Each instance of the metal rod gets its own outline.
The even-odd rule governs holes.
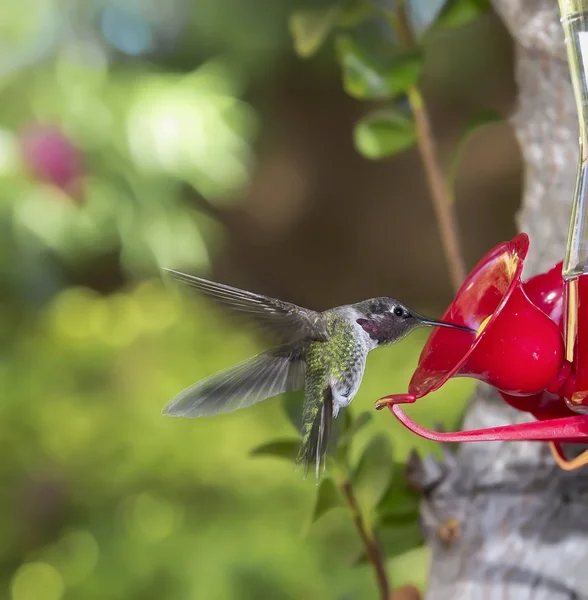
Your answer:
[[[565,36],[565,43],[578,116],[579,130],[579,159],[565,256],[562,273],[566,283],[565,293],[566,297],[565,335],[566,347],[566,360],[573,361],[578,325],[578,277],[588,273],[588,99],[588,0],[559,0],[559,6],[562,26]]]

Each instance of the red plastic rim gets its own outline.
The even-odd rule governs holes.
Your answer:
[[[474,340],[463,346],[464,350],[457,358],[451,357],[451,364],[445,368],[427,369],[427,360],[434,356],[444,356],[436,351],[435,347],[438,343],[445,348],[455,349],[463,338],[458,338],[456,330],[444,330],[439,328],[431,334],[421,353],[418,365],[409,383],[409,392],[420,398],[440,388],[443,384],[457,373],[477,346],[481,341],[508,301],[521,278],[523,266],[529,247],[529,237],[524,233],[520,233],[510,241],[499,244],[484,256],[471,272],[457,293],[455,299],[443,315],[442,320],[479,329],[485,319],[490,317],[484,328]],[[462,309],[459,301],[473,296],[472,289],[479,289],[479,278],[482,271],[486,270],[495,277],[494,284],[499,285],[498,274],[504,275],[505,269],[491,268],[491,264],[501,259],[512,262],[506,266],[509,279],[508,286],[493,311],[483,316]],[[452,342],[441,341],[446,335],[452,335]]]

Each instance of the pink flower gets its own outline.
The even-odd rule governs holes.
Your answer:
[[[31,125],[21,134],[21,145],[25,163],[34,177],[39,181],[55,186],[76,199],[80,199],[82,192],[82,181],[84,172],[82,156],[80,151],[65,134],[54,125]]]

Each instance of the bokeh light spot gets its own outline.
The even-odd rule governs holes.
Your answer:
[[[95,431],[95,420],[92,415],[78,408],[80,400],[78,396],[60,398],[53,401],[52,410],[42,413],[46,423],[42,442],[47,454],[63,464],[70,464],[88,452],[88,447],[92,444]],[[58,408],[69,411],[65,427],[60,428],[52,427],[53,422],[53,414]]]
[[[4,129],[0,129],[0,176],[11,174],[18,168],[21,163],[18,141],[14,134]]]
[[[99,320],[95,324],[95,334],[108,344],[115,347],[123,347],[129,345],[137,336],[140,332],[141,324],[137,302],[130,296],[119,293],[111,296],[103,305],[104,309],[99,316]]]
[[[83,581],[93,570],[98,562],[99,554],[99,547],[94,537],[90,532],[83,530],[79,530],[70,532],[63,536],[58,545],[61,557],[60,562],[61,571],[64,579],[67,585],[76,585]]]
[[[111,45],[125,54],[134,55],[139,55],[153,49],[153,37],[149,23],[142,19],[139,15],[128,12],[117,7],[108,7],[103,13],[101,21],[101,25],[104,35]]]
[[[218,81],[229,76],[223,65],[212,63],[204,66],[188,76],[175,78],[156,76],[147,77],[138,87],[135,99],[130,108],[127,129],[128,144],[132,158],[140,168],[179,176],[189,180],[198,179],[200,189],[203,193],[217,195],[231,191],[244,184],[247,180],[252,153],[249,143],[255,124],[254,113],[249,106],[223,91]],[[204,76],[199,76],[202,69]]]
[[[69,228],[74,218],[76,209],[69,201],[67,194],[56,187],[48,185],[38,185],[31,189],[29,193],[24,195],[14,207],[14,214],[17,224],[31,232],[40,239],[48,246],[55,249],[61,247],[65,244]]]
[[[181,516],[180,509],[161,497],[144,492],[130,499],[129,509],[127,512],[127,526],[131,533],[148,542],[158,542],[166,538],[171,535],[179,521]]]
[[[64,588],[64,583],[62,577],[55,567],[49,564],[41,562],[35,562],[22,565],[15,574],[12,580],[11,590],[12,594],[12,600],[60,600],[63,594]]]
[[[157,332],[162,331],[175,324],[180,319],[180,310],[176,296],[162,286],[161,282],[152,281],[145,281],[138,285],[133,294],[137,302],[138,313],[143,329],[148,331]]]
[[[82,340],[86,339],[94,335],[96,328],[95,322],[100,322],[100,313],[103,309],[103,304],[97,293],[85,288],[71,288],[59,294],[52,307],[50,319],[56,333],[60,338]]]

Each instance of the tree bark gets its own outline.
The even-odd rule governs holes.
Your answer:
[[[447,453],[442,469],[429,458],[413,464],[411,476],[427,488],[421,509],[424,531],[432,554],[427,597],[432,600],[528,600],[588,599],[588,469],[567,473],[556,467],[545,443],[503,443],[463,443],[455,455]],[[578,123],[556,0],[493,0],[494,7],[509,29],[516,43],[515,63],[519,105],[510,120],[519,142],[525,169],[523,207],[517,217],[519,228],[529,234],[532,245],[524,267],[526,277],[545,270],[563,258],[578,157]],[[513,410],[488,386],[480,384],[468,409],[463,428],[470,429],[531,420],[530,416]],[[459,534],[452,540],[443,535],[444,525],[453,519],[457,521]]]

